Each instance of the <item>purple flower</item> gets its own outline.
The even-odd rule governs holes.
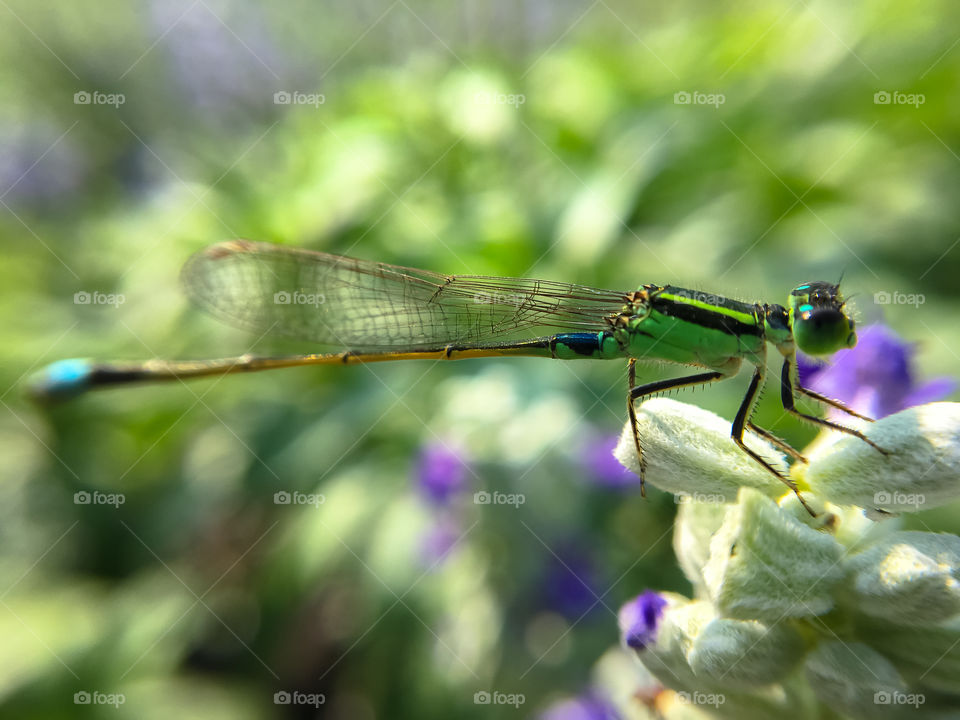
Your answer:
[[[222,6],[214,13],[206,4],[190,5],[185,11],[163,0],[153,0],[147,4],[147,19],[164,39],[164,47],[168,60],[167,68],[173,78],[184,90],[187,98],[195,108],[223,112],[232,107],[246,107],[259,98],[258,91],[268,98],[279,86],[265,92],[271,80],[280,85],[280,76],[288,76],[287,60],[283,57],[281,48],[271,39],[263,10],[254,6]]]
[[[621,632],[623,642],[629,647],[638,651],[655,642],[658,625],[668,601],[656,592],[648,589],[623,606],[618,613],[618,622]]]
[[[620,714],[612,704],[594,692],[589,692],[581,696],[553,704],[538,716],[538,720],[619,720]]]
[[[582,551],[574,547],[567,547],[548,557],[548,567],[542,586],[547,606],[559,612],[567,617],[578,618],[584,614],[601,606],[598,600],[602,593],[596,591],[597,581],[594,565],[590,557]]]
[[[912,365],[914,346],[903,341],[887,327],[879,324],[865,327],[858,332],[858,345],[854,348],[837,352],[830,364],[818,363],[798,353],[798,363],[801,385],[844,403],[856,411],[878,419],[910,407],[941,399],[951,393],[956,386],[956,381],[948,377],[937,378],[924,383],[918,383]]]
[[[601,486],[618,489],[630,488],[639,486],[640,480],[638,476],[628,470],[614,457],[613,452],[619,441],[619,435],[609,435],[589,442],[582,456],[582,464],[586,473],[593,482]]]
[[[419,490],[429,501],[438,506],[447,506],[453,498],[464,490],[466,483],[467,467],[464,459],[447,445],[440,443],[426,445],[420,455],[417,468],[417,481]]]
[[[460,525],[455,518],[445,513],[437,515],[434,523],[422,536],[420,540],[420,558],[423,565],[428,568],[439,567],[456,546],[463,533]]]
[[[63,129],[37,117],[31,122],[0,122],[0,192],[8,203],[45,208],[56,203],[58,208],[62,209],[64,199],[71,198],[72,193],[82,191],[89,168],[89,160],[71,140],[62,136]]]

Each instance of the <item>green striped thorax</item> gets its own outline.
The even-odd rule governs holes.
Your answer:
[[[810,282],[799,286],[792,291],[789,298],[789,321],[796,347],[811,356],[829,355],[841,349],[855,347],[857,340],[854,320],[844,312],[844,302],[839,292],[839,286],[824,282]]]

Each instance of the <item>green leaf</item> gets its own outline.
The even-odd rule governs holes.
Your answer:
[[[863,426],[865,434],[888,453],[883,454],[858,438],[844,435],[832,443],[821,447],[810,459],[804,478],[810,488],[824,499],[839,504],[848,504],[890,512],[932,508],[960,497],[960,403],[939,402],[911,408]]]
[[[675,494],[680,502],[691,500],[701,502],[734,502],[741,487],[753,487],[769,497],[777,497],[784,494],[786,487],[738,447],[730,436],[730,422],[702,408],[664,398],[654,398],[643,403],[637,410],[637,420],[646,466],[645,480],[658,488]],[[640,468],[631,428],[627,422],[614,453],[619,462],[634,473],[640,475]],[[747,433],[745,439],[747,446],[765,458],[774,466],[787,470],[784,456],[766,442]]]
[[[780,509],[777,504],[756,490],[743,488],[737,505],[728,509],[724,523],[711,539],[710,558],[704,570],[707,587],[720,613],[728,617],[760,620],[775,623],[784,618],[822,615],[834,606],[832,591],[843,575],[840,560],[844,549],[832,536],[809,527]]]

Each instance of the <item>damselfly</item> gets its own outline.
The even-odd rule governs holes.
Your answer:
[[[202,361],[151,360],[132,363],[101,363],[83,359],[64,360],[50,365],[33,380],[32,393],[41,400],[69,397],[90,389],[139,382],[165,381],[309,365],[344,364],[427,358],[445,360],[497,356],[531,356],[558,359],[625,359],[629,362],[627,406],[643,482],[644,456],[635,410],[637,400],[666,391],[733,378],[744,360],[753,366],[753,374],[731,427],[731,437],[738,447],[794,491],[807,508],[792,480],[744,444],[743,434],[749,428],[798,461],[806,461],[797,450],[750,420],[766,373],[766,344],[771,343],[784,359],[779,379],[783,409],[803,420],[852,435],[885,452],[857,430],[798,410],[794,398],[803,395],[869,421],[837,401],[800,386],[797,373],[796,350],[819,356],[856,345],[854,322],[846,312],[837,284],[810,281],[793,289],[786,305],[743,302],[673,286],[648,284],[632,291],[621,292],[550,281],[481,276],[449,275],[262,243],[234,240],[212,246],[191,257],[181,273],[188,294],[196,303],[224,321],[262,333],[278,333],[321,344],[340,346],[341,352],[273,357],[251,355]],[[701,368],[702,372],[636,386],[636,361],[654,360]]]

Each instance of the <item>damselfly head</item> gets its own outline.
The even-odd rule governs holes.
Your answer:
[[[795,343],[798,348],[809,355],[828,355],[842,349],[855,347],[857,341],[854,321],[844,309],[845,302],[839,292],[838,285],[825,282],[811,282],[800,285],[791,292],[789,299],[789,315]]]

